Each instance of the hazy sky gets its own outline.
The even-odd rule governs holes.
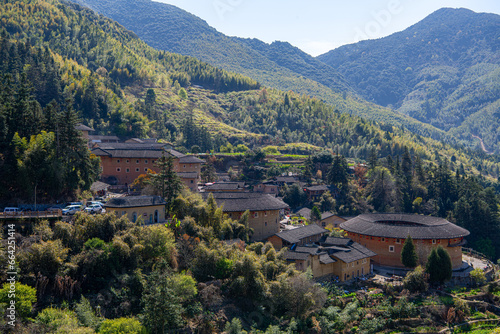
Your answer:
[[[226,35],[259,39],[268,43],[276,40],[289,42],[293,45],[314,56],[324,53],[339,46],[356,42],[362,39],[370,39],[383,37],[395,32],[400,31],[417,22],[436,10],[443,7],[457,8],[462,7],[478,12],[487,12],[500,14],[500,0],[494,0],[340,0],[212,0],[155,0],[177,6],[203,19],[210,25]]]

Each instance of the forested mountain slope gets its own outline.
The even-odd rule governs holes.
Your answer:
[[[217,31],[201,19],[174,6],[147,0],[112,0],[108,1],[88,0],[72,0],[113,19],[134,32],[149,45],[161,50],[165,50],[195,57],[218,67],[246,75],[258,81],[263,85],[285,91],[289,90],[319,98],[334,106],[337,110],[360,116],[364,118],[404,127],[417,134],[453,142],[453,138],[447,136],[444,132],[389,109],[367,102],[354,93],[345,80],[334,68],[327,65],[285,42],[275,42],[270,44],[254,39],[243,39],[235,37],[229,37]]]
[[[401,155],[406,145],[412,154],[418,154],[424,161],[451,160],[457,168],[462,163],[466,169],[498,177],[498,164],[493,157],[465,151],[387,124],[380,124],[337,112],[335,108],[317,99],[295,93],[263,88],[252,79],[218,69],[192,58],[156,50],[148,46],[133,34],[114,22],[78,5],[54,1],[25,1],[0,2],[2,38],[2,75],[10,75],[11,79],[4,77],[2,84],[13,88],[2,96],[0,119],[6,127],[12,126],[3,140],[3,157],[19,147],[16,132],[27,140],[42,131],[53,132],[55,127],[48,121],[62,109],[74,108],[83,122],[93,127],[99,134],[114,134],[125,137],[142,137],[151,136],[171,141],[188,149],[197,144],[204,151],[217,150],[229,141],[233,144],[245,143],[249,146],[278,145],[293,143],[304,143],[306,148],[327,148],[352,158],[367,159],[372,150],[378,151],[380,157]],[[19,107],[30,104],[29,115],[40,126],[17,131],[14,119],[16,112],[11,105],[17,103]],[[44,68],[51,68],[50,76],[45,74]],[[44,56],[25,57],[27,53]],[[32,94],[22,93],[27,88]]]
[[[498,102],[500,98],[500,16],[494,14],[476,13],[466,9],[457,9],[445,8],[435,12],[420,22],[403,31],[381,39],[365,41],[340,47],[316,58],[337,69],[363,97],[383,106],[390,106],[399,112],[435,126],[446,131],[465,141],[470,141],[472,134],[481,137],[490,150],[499,152],[500,144],[500,118],[498,112]]]

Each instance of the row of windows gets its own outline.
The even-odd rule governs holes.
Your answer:
[[[383,242],[388,242],[389,240],[389,238],[386,238],[382,237],[378,239]],[[440,243],[440,240],[438,239],[432,239],[431,242],[433,244]],[[402,243],[402,239],[396,239],[395,243],[397,244],[401,244]],[[366,239],[375,240],[373,239],[377,237],[372,237],[366,236]],[[363,236],[360,236],[361,239],[363,239]]]
[[[119,167],[117,167],[116,170],[116,172],[121,172],[121,168]],[[125,170],[127,174],[128,173],[130,172],[130,168],[126,168]],[[135,171],[136,172],[140,172],[140,168],[136,168]],[[144,168],[144,172],[147,172],[148,170],[148,168]]]
[[[136,159],[136,164],[139,164],[140,163],[140,159]],[[126,163],[130,163],[130,159],[126,159],[125,161]],[[121,161],[122,160],[118,159],[117,158],[116,163],[120,163]],[[147,164],[150,162],[148,160],[144,160],[144,163]],[[155,163],[155,160],[150,161],[153,163]]]

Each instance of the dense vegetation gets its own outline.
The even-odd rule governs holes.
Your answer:
[[[23,102],[31,106],[24,111],[35,121],[23,120],[5,131],[2,154],[8,165],[14,165],[14,134],[18,131],[21,139],[39,135],[41,131],[52,132],[57,140],[57,124],[53,119],[58,110],[76,110],[80,119],[102,134],[114,134],[125,137],[143,137],[150,136],[174,142],[188,150],[197,147],[202,151],[217,151],[229,141],[234,145],[281,145],[293,143],[304,143],[309,145],[295,145],[291,152],[307,153],[316,147],[326,147],[353,159],[366,159],[374,148],[382,157],[402,155],[404,145],[427,162],[448,158],[454,169],[463,165],[466,171],[478,172],[498,178],[499,174],[497,158],[476,152],[467,152],[393,126],[382,125],[338,112],[332,107],[316,99],[290,92],[286,93],[266,88],[255,90],[260,85],[253,80],[217,69],[191,58],[152,49],[115,23],[77,5],[64,5],[57,2],[26,1],[13,3],[6,1],[1,4],[2,13],[1,28],[5,29],[2,39],[2,73],[10,76],[3,84],[11,88],[4,90],[3,119],[8,116],[9,98],[24,99],[17,91],[23,86],[34,93]],[[31,201],[34,194],[30,191],[19,192],[19,197]],[[40,184],[40,194],[48,194],[47,185]],[[24,185],[24,189],[34,189],[37,181],[30,181],[32,185]],[[51,184],[53,177],[42,178]],[[89,186],[90,179],[86,179],[84,188]],[[12,80],[17,85],[11,86],[7,80]],[[16,126],[29,125],[19,130]],[[3,178],[9,182],[16,178]],[[70,193],[66,190],[53,193]]]
[[[465,142],[479,143],[472,135],[478,136],[484,140],[487,150],[499,153],[499,130],[498,99],[500,95],[500,65],[497,54],[500,46],[498,31],[500,16],[493,14],[478,14],[466,9],[455,9],[445,8],[437,11],[420,22],[405,30],[382,39],[367,41],[341,47],[317,58],[341,72],[351,86],[365,98],[382,106],[390,106],[399,112],[408,115],[446,131]]]
[[[259,81],[263,85],[285,91],[293,90],[298,93],[316,97],[334,106],[341,112],[345,112],[363,117],[363,118],[405,127],[418,134],[452,142],[451,138],[447,138],[444,132],[412,118],[367,102],[357,96],[335,69],[321,62],[287,43],[276,42],[269,45],[255,39],[243,39],[225,36],[209,26],[202,20],[174,6],[148,0],[134,1],[114,1],[72,0],[89,7],[115,20],[134,32],[142,39],[155,48],[192,56],[218,67],[237,72]]]

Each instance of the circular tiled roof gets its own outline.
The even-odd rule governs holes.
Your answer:
[[[341,228],[349,232],[378,237],[397,238],[403,239],[410,235],[412,239],[446,239],[462,237],[469,235],[469,231],[450,222],[442,218],[421,215],[401,214],[363,214],[349,220],[340,224]]]

